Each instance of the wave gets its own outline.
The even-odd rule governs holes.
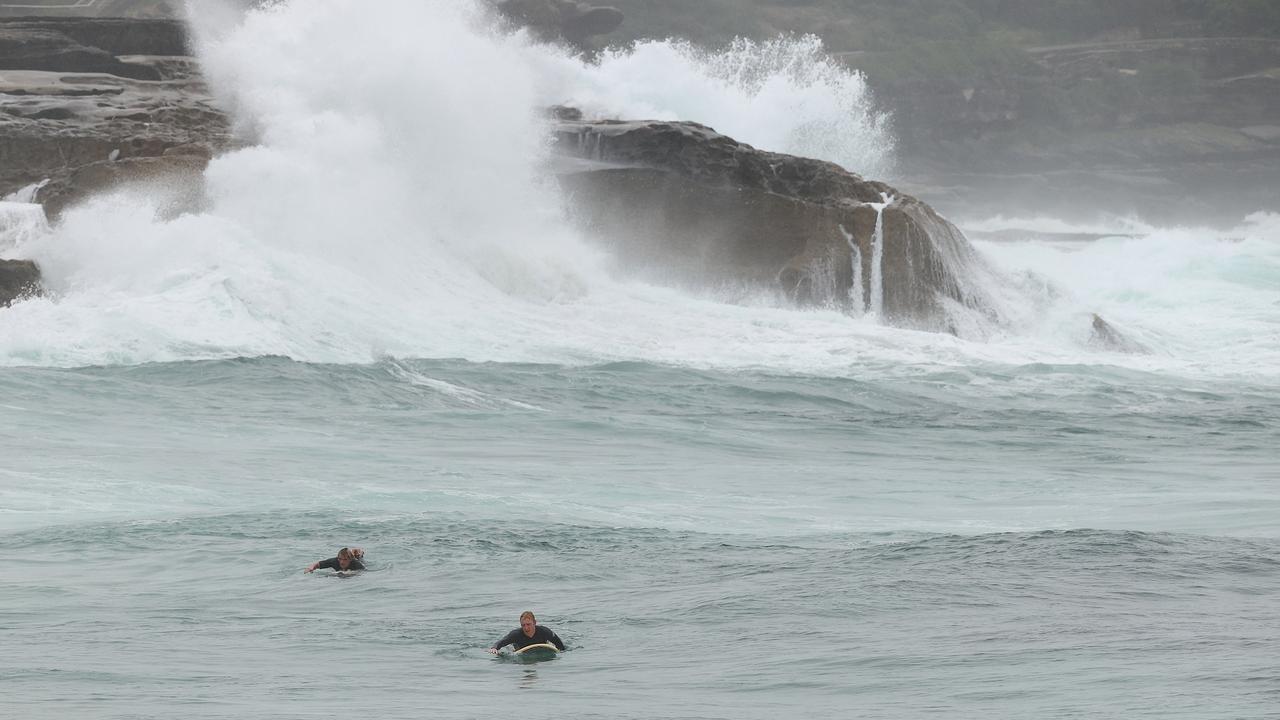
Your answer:
[[[819,37],[809,36],[785,36],[762,42],[739,38],[722,48],[706,49],[680,40],[647,40],[626,49],[608,49],[592,64],[566,58],[553,73],[545,94],[550,99],[583,109],[590,117],[697,121],[740,141],[765,150],[829,160],[866,177],[881,179],[894,172],[896,143],[890,116],[876,110],[865,76],[828,56]]]
[[[979,227],[1002,227],[1004,240],[975,239],[975,245],[1005,273],[1021,279],[1022,288],[1034,307],[1019,330],[1021,342],[1045,342],[1068,346],[1088,343],[1089,316],[1095,312],[1153,351],[1156,356],[1134,366],[1158,367],[1167,363],[1191,370],[1274,376],[1270,371],[1280,359],[1275,317],[1280,304],[1280,213],[1254,213],[1233,229],[1222,230],[1183,227],[1159,228],[1126,219],[1112,225],[1079,225],[1052,219],[1014,220],[998,218]]]
[[[1279,229],[1274,216],[1256,216],[1241,227],[1240,243],[1200,230],[1155,231],[1138,238],[1105,240],[1074,254],[1044,244],[979,242],[980,248],[1023,282],[1007,303],[1026,306],[1017,325],[978,344],[943,335],[897,330],[829,310],[796,311],[772,297],[697,295],[612,277],[599,249],[565,223],[561,195],[543,170],[548,151],[541,111],[549,102],[579,102],[595,112],[680,117],[710,123],[764,148],[820,155],[860,168],[890,161],[892,141],[884,120],[871,113],[861,76],[830,64],[811,37],[736,43],[720,56],[672,41],[644,43],[588,63],[499,28],[479,3],[438,0],[387,0],[375,11],[338,0],[275,4],[246,14],[218,12],[218,4],[192,4],[200,57],[210,80],[255,145],[217,157],[206,170],[207,207],[200,212],[167,218],[158,198],[127,190],[103,196],[67,212],[55,228],[44,227],[29,204],[0,206],[0,248],[40,262],[50,294],[18,303],[0,314],[0,365],[87,366],[275,355],[316,363],[366,363],[389,357],[570,364],[634,361],[706,368],[766,368],[786,372],[849,375],[873,366],[933,368],[991,363],[1112,363],[1159,371],[1273,373],[1278,342],[1268,325]],[[1150,356],[1129,358],[1094,351],[1086,340],[1090,312],[1098,312],[1154,349]]]

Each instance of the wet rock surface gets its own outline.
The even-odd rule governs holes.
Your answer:
[[[0,307],[7,307],[14,301],[40,292],[40,275],[39,270],[35,263],[27,260],[10,260],[0,259]]]
[[[965,309],[998,321],[997,310],[974,277],[989,272],[960,232],[925,204],[881,182],[867,180],[832,163],[758,150],[693,122],[565,120],[554,124],[559,152],[589,163],[569,166],[561,174],[561,183],[570,191],[572,215],[594,235],[610,242],[621,262],[646,273],[690,285],[776,290],[800,304],[876,313],[883,321],[905,327],[961,333]]]
[[[182,24],[174,20],[54,19],[0,21],[0,56],[9,58],[0,73],[0,197],[35,182],[50,181],[37,196],[37,200],[58,199],[48,207],[52,216],[77,199],[76,187],[100,187],[72,182],[72,177],[83,167],[100,163],[162,157],[173,148],[198,144],[213,149],[224,147],[231,141],[229,121],[208,91],[186,52],[187,43]],[[54,53],[4,53],[4,47],[56,48]],[[155,167],[173,163],[155,162]]]

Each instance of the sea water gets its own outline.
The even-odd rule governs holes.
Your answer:
[[[1280,692],[1274,648],[1280,636],[1280,216],[1263,211],[1226,230],[1125,222],[1095,229],[1047,218],[964,219],[978,250],[999,277],[1008,321],[975,339],[894,329],[866,317],[639,283],[564,221],[565,204],[540,170],[546,147],[536,108],[577,97],[602,113],[751,117],[763,148],[794,151],[824,112],[779,113],[778,97],[829,98],[835,124],[864,101],[857,74],[833,75],[805,40],[790,49],[808,70],[776,61],[785,45],[738,48],[754,71],[734,74],[680,43],[648,45],[592,65],[491,29],[489,18],[462,2],[382,2],[376,7],[318,0],[278,5],[246,17],[194,11],[205,69],[254,144],[214,160],[207,174],[209,207],[173,218],[154,193],[102,196],[45,227],[22,202],[4,206],[0,251],[40,261],[51,293],[0,311],[0,530],[9,563],[0,592],[2,715],[27,718],[473,717],[498,713],[537,717],[662,718],[864,717],[868,718],[1275,717]],[[571,648],[550,662],[520,665],[484,652],[530,609]],[[825,155],[846,164],[890,162],[892,143],[883,119],[865,113],[847,148]],[[302,570],[346,545],[366,548],[369,570],[351,577]],[[1095,312],[1148,352],[1120,354],[1090,342]],[[661,83],[677,65],[698,87]],[[355,42],[361,62],[332,52]]]

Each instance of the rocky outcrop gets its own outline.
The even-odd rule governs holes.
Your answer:
[[[1102,350],[1127,354],[1149,354],[1149,349],[1140,343],[1128,337],[1097,314],[1093,314],[1089,342],[1090,346]]]
[[[40,273],[35,263],[25,260],[8,260],[0,259],[0,307],[7,307],[14,301],[40,293]]]
[[[111,54],[98,48],[84,46],[61,33],[49,30],[0,27],[0,70],[23,69],[28,70],[69,71],[113,74],[123,77],[152,80],[160,79],[158,73],[152,68],[124,63]]]
[[[180,56],[189,55],[189,38],[185,27],[181,21],[172,19],[154,19],[28,17],[0,21],[0,26],[12,30],[36,30],[61,34],[84,46],[98,49],[115,56],[140,55]]]
[[[8,95],[0,116],[0,196],[32,183],[50,180],[37,199],[60,198],[56,207],[50,206],[51,217],[75,198],[73,178],[79,169],[98,163],[164,157],[171,149],[200,144],[213,148],[222,147],[231,142],[228,119],[198,82],[183,80],[143,83],[113,76],[22,71],[0,73],[0,95]]]
[[[147,18],[170,18],[181,14],[182,1],[176,0],[57,0],[37,4],[31,0],[21,0],[20,2],[0,4],[0,18],[34,16],[50,17]]]
[[[36,195],[49,217],[57,217],[69,206],[86,198],[123,186],[148,188],[150,197],[160,201],[162,215],[170,216],[193,210],[200,206],[203,196],[203,172],[209,160],[209,155],[171,153],[156,157],[138,157],[92,163],[78,168],[65,178],[42,189]]]
[[[196,206],[201,199],[200,174],[213,153],[231,142],[229,122],[201,81],[193,60],[186,56],[187,39],[181,22],[82,18],[0,19],[0,198],[30,186],[25,198],[43,204],[48,217],[55,220],[64,209],[94,194],[126,184],[150,184],[167,204],[162,210],[176,212]],[[6,259],[0,267],[0,305],[39,291],[39,271],[32,262]]]
[[[0,22],[0,70],[40,70],[57,72],[102,73],[142,80],[161,80],[158,70],[145,64],[124,62],[120,56],[178,56],[187,54],[187,38],[180,24],[172,21],[68,18],[25,18]]]
[[[965,333],[964,320],[978,314],[998,321],[997,312],[977,278],[988,271],[959,231],[925,204],[882,183],[864,179],[831,163],[757,150],[695,123],[559,120],[554,126],[560,152],[584,161],[563,168],[559,178],[570,194],[573,216],[596,237],[611,243],[620,262],[638,271],[689,285],[779,290],[801,305],[836,307],[856,313],[873,312],[885,323],[921,329]]]
[[[0,62],[5,64],[0,76],[0,197],[35,182],[49,180],[36,199],[47,204],[51,217],[86,192],[102,189],[107,176],[136,180],[142,167],[160,169],[166,178],[177,168],[190,167],[190,161],[159,160],[177,148],[200,144],[211,150],[226,146],[230,141],[229,121],[204,86],[186,52],[186,37],[180,21],[53,19],[0,21]],[[98,180],[73,179],[83,167],[124,160],[128,169],[90,173]],[[143,158],[156,158],[147,162],[133,162]]]
[[[562,41],[581,47],[586,46],[589,39],[613,32],[623,22],[623,14],[617,8],[596,6],[573,0],[498,0],[496,7],[504,15],[519,25],[526,26],[545,40]]]

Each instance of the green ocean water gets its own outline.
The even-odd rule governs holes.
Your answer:
[[[1269,717],[1280,694],[1272,649],[1280,629],[1280,545],[1274,459],[1280,391],[1267,385],[1183,388],[1155,375],[1074,367],[985,368],[905,377],[871,370],[865,380],[694,370],[630,363],[577,367],[406,360],[351,366],[263,358],[77,369],[11,368],[0,371],[1,528],[14,564],[0,594],[5,706],[18,717],[416,717],[516,713],[535,717],[716,718],[838,715],[865,717]],[[524,666],[483,652],[528,609],[565,639],[571,650],[553,661]],[[302,569],[347,544],[366,548],[370,569],[349,579]]]

